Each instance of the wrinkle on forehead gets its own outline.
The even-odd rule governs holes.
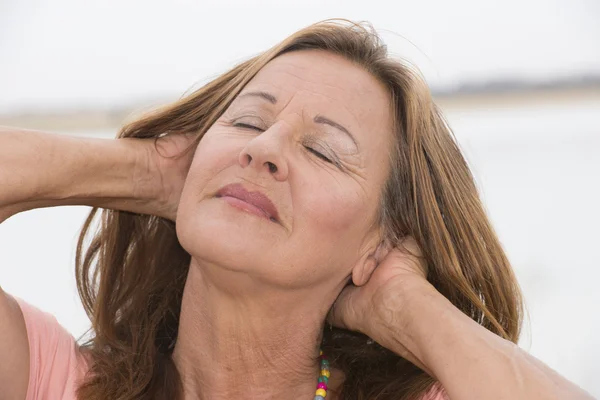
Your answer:
[[[318,67],[310,67],[309,75],[305,76],[293,71],[295,69],[305,72],[309,67],[302,67],[289,60],[281,60],[275,59],[265,66],[261,71],[268,72],[274,75],[283,74],[291,76],[304,83],[315,86],[318,89],[313,91],[322,91],[329,88],[335,91],[339,91],[355,100],[357,96],[360,97],[367,95],[377,95],[375,86],[374,88],[372,83],[379,83],[376,78],[371,76],[368,72],[357,66],[349,64],[344,67],[343,74],[339,69],[330,72],[321,67],[329,63],[323,63]],[[331,60],[337,64],[350,62],[341,57],[340,58]],[[282,67],[291,68],[292,70],[281,70]],[[261,73],[259,72],[255,78],[259,77]],[[366,80],[365,77],[371,77],[371,79]],[[340,82],[345,79],[347,82]],[[347,88],[352,87],[353,91]],[[358,83],[368,83],[366,85]]]
[[[392,132],[391,104],[389,94],[383,83],[365,69],[340,55],[321,50],[303,50],[284,54],[274,59],[264,66],[250,82],[245,89],[249,91],[261,90],[273,94],[278,100],[277,113],[288,111],[292,113],[305,115],[309,112],[323,115],[345,126],[352,131],[362,150],[369,150],[369,158],[382,151],[386,152],[393,137]],[[299,103],[297,111],[288,106],[297,99]],[[266,108],[273,110],[269,104]]]
[[[337,92],[341,92],[339,96],[329,96],[337,101],[350,99],[353,103],[359,103],[363,97],[379,97],[386,90],[380,91],[382,84],[366,70],[340,55],[321,50],[303,50],[285,54],[276,58],[268,63],[252,80],[257,83],[273,83],[273,77],[282,74],[286,75],[283,79],[287,86],[281,89],[286,90],[288,84],[293,84],[295,80],[315,87],[306,89],[323,94],[325,90],[331,89]],[[266,74],[273,75],[264,82],[262,78]],[[290,76],[296,79],[287,81]],[[380,99],[388,103],[388,99]],[[314,61],[316,57],[318,61]]]

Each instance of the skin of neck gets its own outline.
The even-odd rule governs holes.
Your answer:
[[[192,258],[183,295],[177,342],[172,356],[183,383],[185,400],[213,400],[237,398],[254,399],[286,398],[313,399],[320,370],[318,358],[325,318],[337,292],[334,288],[316,287],[297,289],[277,288],[244,272],[230,270]],[[340,372],[332,371],[327,398],[332,399]]]

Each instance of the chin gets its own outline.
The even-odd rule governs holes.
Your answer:
[[[178,213],[176,227],[178,239],[184,249],[195,259],[213,263],[236,269],[250,268],[249,262],[258,265],[268,265],[273,263],[268,257],[284,236],[282,226],[266,219],[234,208],[215,198],[210,198],[202,201],[193,208],[181,203]]]

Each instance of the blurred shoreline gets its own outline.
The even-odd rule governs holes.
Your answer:
[[[600,101],[600,76],[585,75],[574,78],[544,82],[529,82],[513,80],[492,81],[480,84],[462,84],[452,88],[439,89],[432,88],[433,99],[444,111],[511,108],[534,105],[563,104],[578,101]],[[0,112],[0,126],[16,126],[25,128],[65,132],[107,130],[113,130],[137,115],[177,100],[179,96],[156,96],[155,98],[107,107],[97,106],[73,106],[54,109],[47,107],[33,107],[15,112],[5,113]]]

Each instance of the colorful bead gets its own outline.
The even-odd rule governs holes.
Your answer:
[[[319,354],[320,360],[321,358],[320,365],[321,369],[319,379],[318,377],[317,391],[316,389],[314,400],[324,400],[327,395],[327,386],[330,375],[330,371],[329,370],[330,366],[329,362],[324,354],[322,350],[320,350]]]

